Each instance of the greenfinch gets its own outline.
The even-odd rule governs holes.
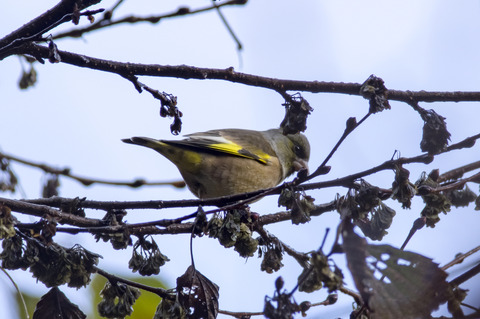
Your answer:
[[[144,146],[155,150],[176,165],[191,192],[200,199],[212,198],[254,191],[266,188],[274,187],[296,171],[308,168],[308,162],[310,154],[310,146],[306,137],[302,133],[283,135],[281,129],[272,129],[264,131],[259,131],[240,129],[220,129],[186,135],[186,139],[178,140],[160,140],[144,137],[135,137],[121,140],[126,143]]]

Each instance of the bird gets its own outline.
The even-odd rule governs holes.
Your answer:
[[[284,135],[281,128],[275,128],[264,131],[241,129],[219,129],[185,135],[185,139],[177,140],[161,140],[145,137],[133,137],[121,140],[125,143],[139,145],[153,149],[175,164],[189,189],[195,196],[201,199],[207,199],[255,191],[276,186],[296,171],[308,170],[308,162],[310,155],[310,143],[304,134],[300,133]]]

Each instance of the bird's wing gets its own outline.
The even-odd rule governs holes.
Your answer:
[[[214,130],[201,133],[197,133],[186,135],[186,139],[177,141],[173,140],[163,141],[164,142],[170,144],[190,147],[223,153],[246,158],[252,159],[264,164],[267,164],[270,158],[275,155],[271,147],[260,132],[242,130],[229,129],[225,130]],[[261,144],[267,144],[262,147]]]

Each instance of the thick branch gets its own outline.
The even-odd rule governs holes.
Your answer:
[[[21,41],[22,39],[31,37],[43,31],[47,31],[66,15],[72,13],[77,5],[77,10],[81,10],[98,3],[102,0],[86,0],[82,1],[72,0],[62,0],[57,5],[18,29],[14,31],[0,40],[0,48],[3,48],[17,41]]]
[[[147,76],[172,77],[186,79],[198,79],[202,80],[209,79],[223,80],[253,86],[262,87],[278,91],[304,91],[316,93],[340,93],[354,95],[360,95],[361,84],[357,83],[306,81],[279,79],[259,76],[239,72],[235,72],[233,68],[219,69],[202,68],[184,65],[172,66],[168,65],[128,63],[105,60],[59,50],[61,62],[73,65],[117,74],[123,76]],[[388,90],[388,99],[410,103],[414,100],[430,102],[439,101],[480,101],[480,92],[456,92],[410,91]],[[28,43],[14,50],[13,54],[25,54],[35,56],[36,58],[47,59],[50,53],[49,47]],[[0,55],[0,59],[5,59],[6,55]]]
[[[54,217],[58,223],[63,224],[69,224],[81,227],[89,227],[102,226],[103,224],[102,220],[88,218],[75,215],[74,214],[64,213],[62,211],[52,208],[48,206],[35,204],[31,203],[22,202],[22,201],[4,198],[0,198],[0,204],[4,205],[8,207],[12,210],[18,212],[30,215],[39,217],[43,217],[47,215]]]

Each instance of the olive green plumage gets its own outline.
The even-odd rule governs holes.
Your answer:
[[[187,135],[184,140],[157,140],[145,137],[134,137],[122,140],[123,142],[152,148],[164,156],[176,165],[192,193],[199,198],[211,198],[253,191],[278,185],[284,179],[300,169],[308,169],[308,163],[310,152],[309,142],[303,134],[283,135],[281,129],[272,129],[265,131],[258,131],[239,129],[221,129]]]

